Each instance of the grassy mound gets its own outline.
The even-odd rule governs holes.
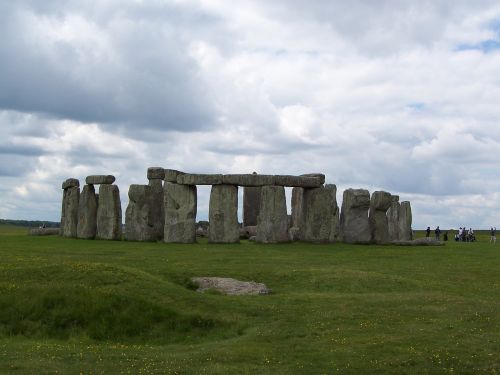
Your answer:
[[[40,339],[44,338],[66,340],[70,338],[87,338],[100,341],[167,343],[194,341],[200,338],[221,337],[230,337],[236,334],[236,327],[231,323],[216,319],[207,314],[194,313],[186,305],[190,298],[194,304],[198,296],[193,292],[174,284],[135,270],[96,263],[66,262],[61,265],[21,266],[0,269],[0,286],[3,290],[0,296],[0,335],[11,336],[21,335],[26,337]],[[176,304],[176,295],[179,300]]]

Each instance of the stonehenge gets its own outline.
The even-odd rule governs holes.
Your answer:
[[[63,182],[62,186],[64,190],[61,217],[61,235],[65,237],[75,237],[83,239],[92,239],[97,238],[115,240],[121,239],[122,223],[121,203],[120,199],[118,186],[111,184],[115,181],[115,177],[110,175],[92,175],[85,178],[86,183],[80,195],[79,180],[71,178]],[[94,184],[100,184],[99,194],[96,194]]]
[[[122,230],[122,213],[119,189],[112,175],[87,175],[81,194],[79,179],[69,178],[62,183],[63,192],[60,235],[66,237],[115,240],[125,239],[131,241],[162,241],[168,243],[196,243],[197,185],[211,185],[207,228],[204,233],[210,243],[238,243],[241,237],[263,243],[278,243],[298,240],[313,243],[327,243],[340,242],[356,244],[382,244],[412,239],[412,215],[410,201],[399,202],[399,196],[382,191],[369,192],[365,189],[347,189],[343,192],[341,209],[337,203],[337,187],[333,184],[325,184],[325,174],[315,173],[298,175],[222,174],[195,174],[159,167],[149,167],[146,175],[148,183],[143,185],[131,184],[128,192],[129,202],[125,212],[125,226]],[[238,221],[238,189],[241,185],[243,189],[243,202],[242,225]],[[292,188],[291,205],[291,216],[287,212],[285,187]],[[99,195],[94,186],[99,184]]]

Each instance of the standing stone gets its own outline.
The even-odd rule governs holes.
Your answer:
[[[235,243],[239,242],[239,226],[237,217],[238,199],[238,188],[233,185],[213,185],[211,190],[209,208],[209,242],[218,243]]]
[[[125,216],[125,239],[132,241],[151,241],[151,227],[148,225],[149,219],[150,204],[149,199],[149,186],[143,185],[131,184],[128,192],[129,202]]]
[[[288,219],[286,207],[286,201],[285,190],[283,186],[262,186],[261,199],[258,218],[256,241],[266,243],[289,242],[288,227]]]
[[[370,205],[369,219],[372,235],[372,241],[379,244],[386,243],[390,241],[388,225],[387,211],[391,205],[391,194],[387,192],[381,191],[375,191],[372,195]]]
[[[257,225],[257,220],[259,212],[261,193],[262,187],[243,187],[243,225],[244,227]]]
[[[61,221],[61,236],[66,237],[77,237],[78,210],[80,191],[79,185],[71,184],[67,183],[66,186],[71,186],[64,189],[63,196],[62,206]]]
[[[402,201],[399,210],[399,240],[404,241],[413,240],[412,229],[412,215],[411,206],[409,201]]]
[[[97,211],[97,238],[111,240],[120,240],[122,232],[122,215],[121,204],[118,185],[101,184],[99,188],[99,199]]]
[[[197,190],[195,185],[179,185],[175,183],[166,182],[164,190],[165,221],[164,232],[164,241],[170,243],[192,243],[196,241],[196,225],[197,199]]]
[[[299,187],[295,187],[292,189],[291,208],[291,234],[291,238],[292,240],[296,239],[300,239],[300,230],[304,228],[304,221],[303,202],[304,188]]]
[[[318,188],[304,189],[303,200],[304,224],[304,228],[301,235],[301,239],[305,241],[320,243],[326,243],[338,241],[339,229],[339,210],[336,199],[336,195],[337,187],[332,184],[328,184],[323,187]]]
[[[163,181],[158,179],[150,179],[149,182],[150,191],[149,202],[150,202],[149,207],[148,224],[151,229],[151,240],[159,240],[163,239],[164,233],[165,212],[164,209],[164,194]]]
[[[399,196],[395,195],[391,195],[391,205],[387,212],[388,225],[389,237],[390,241],[399,240],[399,213],[400,209]]]
[[[94,185],[85,185],[81,193],[80,197],[78,210],[78,214],[77,237],[83,239],[94,239],[96,235],[97,229],[97,197],[96,197]]]
[[[371,233],[368,218],[368,212],[370,205],[370,193],[364,189],[346,189],[343,194],[343,200],[340,218],[340,228],[342,241],[348,243],[369,243],[371,240]]]

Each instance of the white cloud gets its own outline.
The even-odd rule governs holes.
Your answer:
[[[84,178],[87,174],[106,173],[116,174],[125,206],[129,184],[144,183],[147,166],[160,166],[195,172],[326,173],[328,182],[338,184],[340,202],[343,188],[354,187],[388,190],[412,201],[415,226],[438,225],[445,226],[491,226],[500,198],[497,192],[500,181],[496,158],[500,150],[500,106],[500,50],[473,48],[489,40],[499,40],[499,31],[493,26],[500,18],[500,6],[494,1],[426,1],[422,2],[380,1],[239,1],[231,3],[210,0],[139,2],[106,0],[90,7],[87,2],[62,2],[55,0],[42,3],[25,1],[1,5],[0,86],[0,216],[58,219],[61,181],[68,177]],[[200,190],[199,217],[206,217],[209,190]],[[38,201],[47,201],[42,212]]]

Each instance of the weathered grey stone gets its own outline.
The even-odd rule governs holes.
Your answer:
[[[94,185],[85,185],[80,195],[78,211],[77,237],[84,239],[94,239],[96,235],[97,229],[97,197],[96,197]]]
[[[292,188],[291,209],[291,214],[292,218],[291,223],[291,227],[298,228],[294,232],[294,239],[300,239],[300,229],[304,227],[304,219],[303,204],[303,200],[304,188],[296,187]]]
[[[153,240],[151,237],[151,227],[149,226],[150,218],[149,220],[150,212],[150,192],[151,188],[147,185],[143,185],[131,184],[128,193],[129,199],[129,203],[126,210],[125,221],[125,229],[124,238],[130,241],[149,241]]]
[[[257,219],[259,211],[260,203],[261,191],[261,187],[243,187],[243,225],[244,227],[257,225]]]
[[[227,295],[259,295],[271,293],[271,290],[264,284],[251,281],[249,282],[242,281],[230,278],[210,277],[197,277],[190,280],[195,284],[198,285],[197,291],[202,292],[206,290],[213,289]]]
[[[297,227],[292,227],[294,226],[290,227],[288,231],[289,235],[290,242],[291,241],[295,241],[300,240],[300,229]]]
[[[170,243],[174,242],[179,243],[192,243],[196,241],[196,227],[197,197],[197,190],[195,185],[179,185],[175,183],[166,182],[164,188],[165,221],[164,232],[164,241]]]
[[[237,217],[238,201],[238,188],[233,185],[213,185],[211,190],[209,206],[209,242],[216,243],[235,243],[239,242],[239,226]]]
[[[381,191],[375,191],[372,195],[370,204],[369,219],[372,236],[372,242],[381,244],[390,242],[388,224],[387,211],[391,205],[391,194],[387,192]]]
[[[148,180],[158,179],[163,180],[165,177],[165,169],[161,167],[151,167],[147,169],[147,176]]]
[[[111,184],[115,181],[115,177],[111,175],[91,175],[86,177],[86,184]]]
[[[77,237],[78,210],[80,191],[79,187],[71,187],[64,189],[62,205],[61,224],[61,235],[64,237]]]
[[[164,194],[163,181],[158,179],[150,179],[149,182],[150,191],[149,200],[150,204],[149,205],[148,225],[151,229],[151,240],[159,240],[163,239],[164,233],[164,223],[165,219],[164,202]]]
[[[288,225],[288,219],[286,207],[286,203],[285,190],[283,186],[262,186],[261,199],[257,227],[256,241],[266,243],[289,242]]]
[[[299,176],[304,177],[316,177],[320,179],[320,183],[323,184],[325,183],[325,175],[321,173],[309,173],[307,174],[303,174]]]
[[[196,236],[199,237],[208,237],[208,229],[206,229],[202,227],[197,227],[196,230]]]
[[[177,176],[177,183],[187,185],[215,185],[222,184],[222,174],[183,174]]]
[[[227,174],[229,175],[224,175],[222,180],[224,184],[244,186],[257,186],[274,185],[274,176],[270,175],[248,174]]]
[[[369,243],[371,240],[371,233],[368,218],[368,212],[370,205],[370,193],[364,189],[346,189],[343,194],[343,200],[340,218],[340,228],[342,241],[348,243]]]
[[[336,185],[329,184],[319,188],[304,189],[303,200],[304,222],[304,228],[301,234],[301,240],[318,243],[326,243],[337,242],[339,235],[339,210],[336,199]]]
[[[257,227],[255,226],[245,226],[241,228],[240,229],[240,238],[243,238],[248,239],[253,236],[256,236],[257,231]]]
[[[164,224],[163,191],[162,184],[162,180],[154,179],[149,181],[149,185],[131,185],[129,191],[129,204],[126,211],[125,230],[125,238],[128,240],[141,241],[156,241],[163,238]]]
[[[165,176],[164,179],[165,182],[176,183],[177,183],[177,177],[180,175],[182,175],[186,173],[177,170],[169,169],[164,169]]]
[[[391,195],[391,205],[387,212],[388,223],[389,239],[392,241],[399,239],[399,211],[400,209],[399,196],[395,195]]]
[[[399,210],[399,240],[403,241],[407,241],[412,240],[413,236],[412,229],[412,215],[411,206],[409,201],[402,201]]]
[[[303,177],[299,176],[281,175],[274,175],[274,184],[279,186],[298,187],[310,188],[319,187],[322,185],[320,177]]]
[[[72,187],[78,187],[80,186],[79,181],[78,179],[73,178],[69,178],[63,182],[62,185],[62,189],[66,189]]]
[[[99,188],[99,198],[97,212],[97,232],[96,237],[100,239],[117,240],[121,240],[122,228],[122,214],[119,190],[118,185],[102,184]]]
[[[60,228],[33,228],[29,230],[28,235],[33,236],[40,236],[55,235],[59,235],[61,231]]]

